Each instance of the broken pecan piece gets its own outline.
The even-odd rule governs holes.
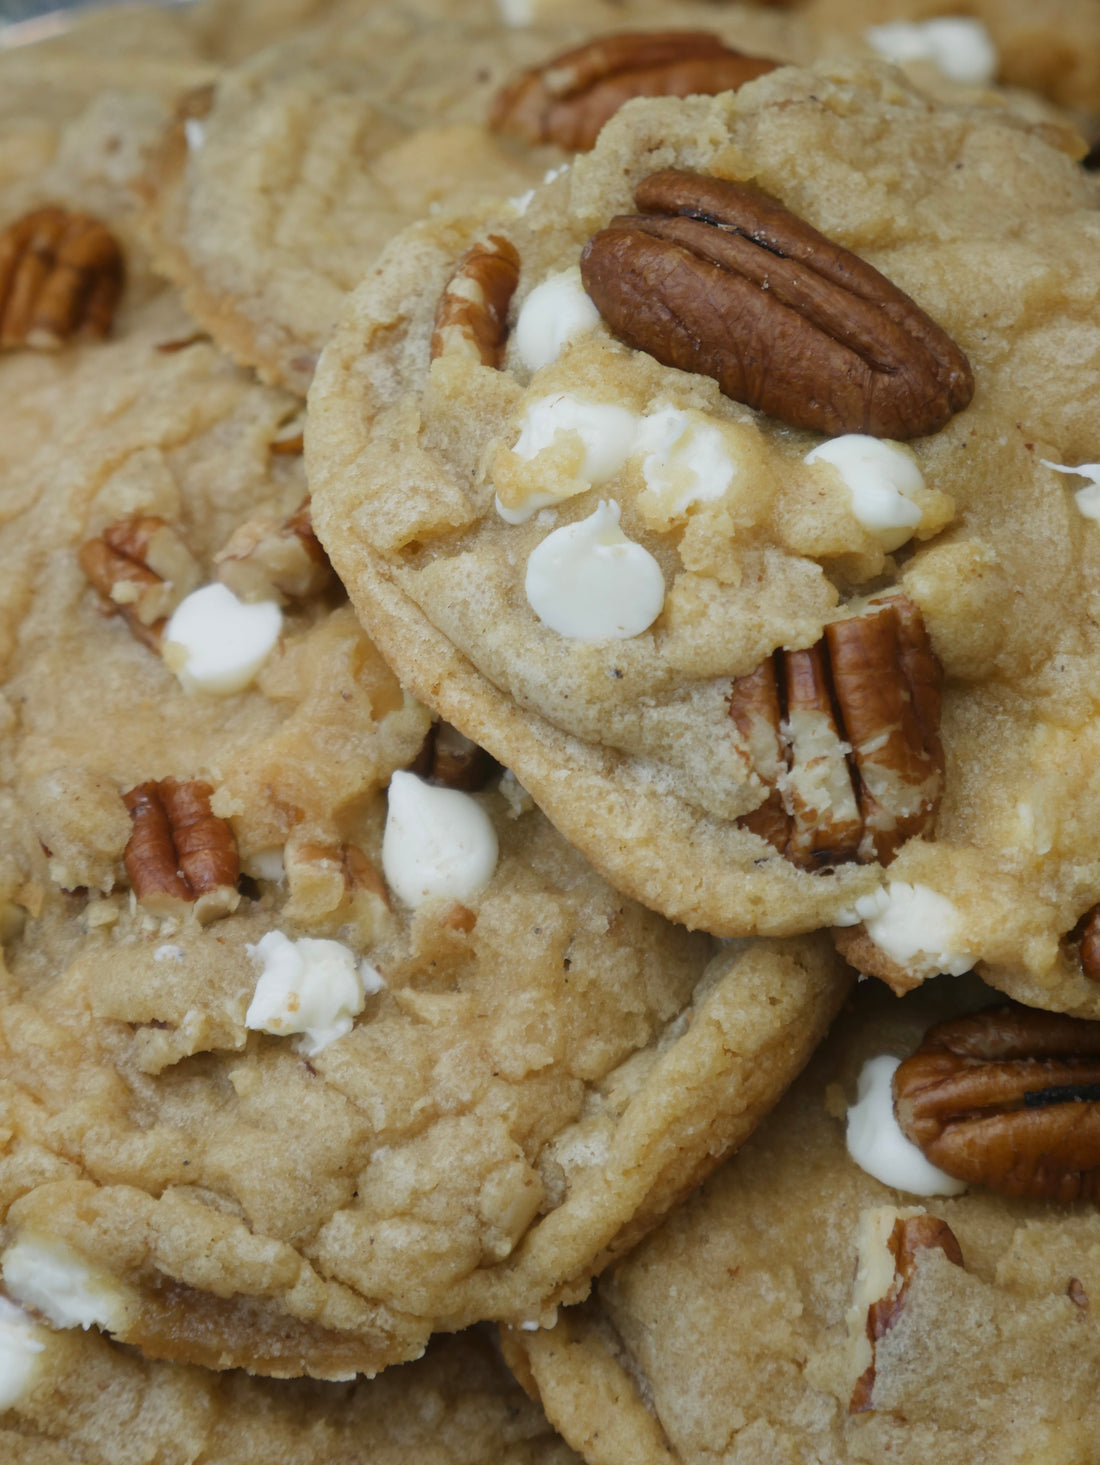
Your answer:
[[[550,143],[575,151],[591,150],[604,123],[627,101],[636,97],[685,96],[734,90],[780,64],[771,60],[746,56],[726,46],[719,36],[704,31],[666,32],[621,33],[597,38],[521,74],[498,93],[489,118],[490,129],[511,134],[532,145]]]
[[[1082,973],[1089,981],[1100,982],[1100,905],[1096,905],[1086,912],[1072,934],[1071,939],[1077,946],[1077,953]]]
[[[738,821],[763,837],[801,869],[813,870],[847,860],[888,862],[907,838],[925,831],[934,819],[942,784],[943,756],[938,734],[941,673],[915,604],[902,594],[870,601],[862,613],[828,624],[821,640],[807,651],[778,651],[752,673],[731,683],[730,714],[748,746],[756,773],[769,791],[762,805]]]
[[[437,720],[431,727],[409,771],[413,772],[433,783],[454,789],[470,792],[482,789],[500,766],[491,755],[449,723]]]
[[[520,265],[518,252],[512,242],[500,235],[490,235],[486,241],[475,244],[460,259],[438,302],[430,348],[431,359],[435,360],[446,351],[458,348],[477,357],[481,364],[495,368],[500,367],[507,337],[507,312],[518,282]]]
[[[230,912],[238,902],[239,862],[235,839],[227,822],[211,813],[210,801],[213,791],[210,785],[198,780],[183,781],[169,778],[144,782],[122,795],[134,826],[124,854],[124,864],[137,900],[156,914],[172,914],[184,903],[192,905],[198,920],[205,922]]]
[[[200,583],[199,567],[175,529],[161,518],[149,515],[118,521],[105,527],[99,537],[88,541],[80,548],[78,560],[87,578],[108,604],[111,612],[121,613],[134,636],[155,651],[159,649],[165,622],[178,603]]]
[[[338,585],[337,577],[323,548],[313,531],[310,505],[308,497],[294,513],[281,522],[271,519],[250,520],[238,527],[214,560],[216,577],[247,602],[275,598],[283,603],[320,596]]]
[[[714,377],[724,394],[794,425],[833,435],[855,432],[902,440],[937,431],[972,399],[973,379],[965,354],[907,295],[862,259],[830,240],[774,200],[747,186],[669,169],[644,180],[634,194],[642,215],[619,216],[589,241],[580,257],[583,284],[613,332],[666,365]]]
[[[120,247],[108,228],[92,217],[51,206],[35,210],[0,232],[0,348],[27,346],[53,350],[80,332],[101,339],[108,335],[124,281],[124,262]]]
[[[933,1163],[952,1176],[1014,1196],[1046,1198],[1063,1202],[1100,1197],[1100,1023],[1006,1004],[933,1026],[915,1053],[901,1064],[893,1077],[895,1110],[901,1129]]]
[[[949,1261],[961,1268],[964,1264],[960,1246],[950,1227],[938,1217],[925,1213],[897,1216],[885,1245],[894,1259],[894,1275],[888,1290],[881,1296],[871,1301],[867,1309],[865,1332],[871,1348],[871,1362],[857,1380],[850,1399],[849,1412],[853,1414],[872,1410],[876,1370],[875,1351],[877,1342],[897,1324],[904,1310],[920,1253],[932,1249],[941,1250]]]

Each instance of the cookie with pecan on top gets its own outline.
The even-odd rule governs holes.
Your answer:
[[[419,695],[514,768],[546,812],[615,884],[677,920],[725,935],[837,927],[855,963],[903,988],[939,971],[979,970],[1029,1003],[1100,1013],[1100,991],[1080,957],[1079,921],[1100,899],[1092,752],[1100,735],[1091,692],[1100,654],[1089,608],[1099,549],[1086,468],[1100,453],[1086,405],[1100,369],[1091,334],[1096,294],[1095,181],[1077,162],[1079,144],[996,103],[935,105],[884,65],[839,62],[774,72],[720,98],[634,102],[606,125],[595,148],[521,204],[418,227],[397,241],[356,296],[324,356],[311,398],[307,451],[318,529],[372,632]]]
[[[807,1071],[739,1154],[631,1255],[601,1279],[593,1303],[563,1314],[549,1333],[507,1332],[506,1357],[573,1446],[590,1462],[700,1465],[720,1452],[731,1463],[809,1458],[827,1465],[895,1458],[904,1465],[993,1465],[1016,1454],[1066,1465],[1088,1457],[1100,1432],[1094,1377],[1100,1358],[1098,1218],[1094,1201],[1002,1195],[1008,1148],[1034,1177],[1045,1140],[973,1144],[969,1188],[929,1166],[893,1120],[889,1074],[900,1080],[918,1046],[959,1039],[1003,1054],[1025,1033],[1014,1092],[994,1063],[970,1088],[1024,1121],[1076,1106],[1097,1123],[1098,1095],[1042,1093],[1041,1064],[1095,1066],[1096,1024],[1059,1017],[1058,1059],[1046,1058],[1045,1014],[1013,1009],[975,980],[942,978],[898,1001],[875,984],[862,984]],[[1050,1163],[1069,1182],[1074,1163],[1064,1152]],[[1095,1134],[1086,1161],[1095,1168],[1100,1152]],[[1027,1091],[1040,1103],[1023,1111]]]

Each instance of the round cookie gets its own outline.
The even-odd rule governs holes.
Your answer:
[[[148,1361],[92,1331],[59,1333],[44,1327],[0,1296],[0,1323],[5,1345],[4,1391],[0,1408],[0,1447],[9,1461],[25,1465],[116,1465],[120,1458],[135,1462],[216,1460],[221,1465],[254,1465],[275,1459],[282,1465],[357,1465],[367,1457],[376,1465],[490,1465],[569,1465],[577,1459],[507,1374],[488,1339],[475,1333],[438,1342],[423,1359],[369,1383],[321,1384],[303,1380],[276,1384],[237,1373],[213,1374],[197,1368]]]
[[[1091,765],[1097,649],[1089,610],[1100,543],[1070,480],[1045,464],[1090,465],[1100,454],[1086,404],[1096,383],[1096,182],[1052,136],[998,104],[936,106],[885,66],[839,62],[773,72],[722,98],[634,102],[604,128],[597,146],[526,204],[417,227],[399,238],[357,293],[322,359],[311,395],[306,452],[318,529],[371,632],[412,690],[509,765],[562,831],[619,887],[677,920],[722,934],[781,933],[864,921],[879,956],[859,963],[910,985],[934,971],[979,969],[1025,1002],[1098,1013],[1100,990],[1081,970],[1073,929],[1100,896]],[[634,189],[666,168],[752,182],[822,234],[880,270],[967,354],[975,385],[971,405],[905,443],[876,444],[870,487],[893,507],[883,517],[861,497],[860,470],[820,461],[825,436],[724,397],[715,381],[623,343],[598,315],[575,273],[587,242],[615,216],[641,211]],[[822,676],[754,720],[753,674],[802,678],[806,651]],[[483,293],[478,326],[501,314],[508,330],[496,365],[485,363],[457,305]],[[489,301],[472,246],[518,257],[518,286]],[[773,413],[828,396],[849,378],[811,364],[812,388],[783,387]],[[836,422],[826,428],[862,462],[861,431]],[[627,265],[602,266],[612,297]]]
[[[383,245],[404,225],[444,209],[465,209],[486,198],[521,195],[569,155],[553,144],[535,145],[486,128],[496,93],[519,74],[599,35],[627,30],[707,30],[754,55],[806,59],[810,35],[785,18],[734,5],[564,5],[521,26],[505,25],[493,5],[467,0],[462,5],[346,6],[324,24],[263,51],[190,99],[147,178],[149,231],[159,267],[183,289],[189,310],[237,360],[304,395],[316,361],[348,291],[358,283]]]
[[[911,1053],[929,1023],[997,996],[976,982],[943,978],[898,1002],[875,984],[863,985],[802,1078],[738,1155],[631,1256],[600,1281],[598,1299],[541,1333],[508,1332],[506,1356],[573,1445],[592,1464],[724,1461],[936,1461],[940,1465],[1025,1459],[1069,1465],[1091,1459],[1100,1427],[1094,1383],[1100,1348],[1095,1309],[1100,1223],[1094,1205],[1006,1198],[977,1187],[962,1195],[916,1195],[884,1185],[859,1168],[847,1154],[843,1118],[866,1058]],[[886,1244],[897,1222],[915,1223],[911,1259],[895,1264]],[[867,1313],[881,1295],[893,1299],[873,1328]]]
[[[38,420],[34,444],[4,467],[9,518],[0,528],[0,849],[0,1077],[6,1126],[0,1177],[4,1286],[61,1326],[94,1323],[152,1356],[278,1375],[349,1376],[418,1355],[432,1332],[486,1318],[533,1319],[586,1292],[590,1275],[624,1249],[752,1130],[811,1052],[851,980],[825,938],[721,950],[614,892],[553,829],[510,776],[490,767],[476,792],[428,784],[412,772],[432,724],[367,641],[338,585],[288,580],[285,550],[301,549],[302,458],[284,450],[295,400],[231,366],[164,295],[120,315],[113,341],[0,358],[0,379]],[[283,617],[259,664],[204,667],[200,656],[243,634],[241,612]],[[211,587],[222,597],[191,654],[178,617]],[[428,771],[452,784],[463,779],[437,730]]]

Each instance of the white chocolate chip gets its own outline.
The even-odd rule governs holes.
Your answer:
[[[522,502],[506,506],[497,498],[497,512],[510,524],[524,523],[540,509],[576,495],[607,481],[619,472],[634,449],[637,420],[632,412],[615,404],[586,401],[566,393],[557,393],[532,402],[526,411],[519,436],[512,450],[520,461],[530,462],[566,434],[575,435],[582,450],[576,473],[559,488],[529,492]]]
[[[227,695],[240,691],[250,683],[278,641],[282,625],[282,612],[274,600],[245,604],[227,586],[216,582],[198,589],[181,602],[166,625],[163,652],[165,662],[176,675],[186,691]]]
[[[4,1253],[0,1265],[6,1290],[13,1299],[41,1314],[54,1328],[97,1327],[118,1332],[124,1327],[131,1304],[129,1296],[109,1273],[90,1264],[72,1248],[56,1238],[27,1234],[19,1237]]]
[[[432,786],[411,773],[397,772],[391,777],[382,853],[383,870],[390,886],[405,904],[415,908],[431,898],[470,899],[488,883],[495,870],[499,852],[496,832],[486,812],[474,797],[461,791]]]
[[[556,633],[574,640],[593,642],[631,638],[646,630],[661,612],[666,591],[660,566],[644,547],[628,538],[619,527],[620,507],[615,501],[601,501],[592,516],[555,530],[529,556],[525,581],[526,598],[540,620]]]
[[[24,1310],[5,1298],[0,1297],[0,1412],[11,1408],[29,1388],[42,1365],[41,1355],[45,1351],[48,1335]]]
[[[292,941],[279,931],[272,931],[246,950],[263,967],[245,1020],[248,1028],[282,1036],[301,1033],[305,1037],[296,1047],[309,1058],[350,1031],[355,1017],[363,1008],[366,994],[379,991],[385,983],[376,969],[364,960],[357,963],[354,953],[339,941],[305,938]]]
[[[858,1081],[857,1102],[848,1109],[846,1141],[849,1154],[857,1165],[883,1184],[918,1195],[955,1195],[966,1191],[966,1184],[950,1176],[929,1162],[918,1147],[903,1134],[894,1113],[892,1087],[893,1075],[902,1060],[894,1056],[882,1055],[870,1059],[864,1064]]]
[[[656,409],[643,418],[637,437],[637,448],[644,454],[642,470],[646,488],[642,497],[654,500],[669,518],[681,515],[694,505],[721,498],[732,482],[738,466],[730,454],[728,443],[721,431],[702,415],[667,405]]]
[[[926,487],[916,458],[901,445],[861,434],[845,434],[821,444],[805,457],[807,465],[819,462],[827,463],[836,470],[850,495],[853,514],[874,536],[885,551],[890,552],[906,542],[921,522],[921,509],[911,496]]]
[[[919,22],[902,21],[868,27],[864,34],[869,45],[883,58],[896,64],[930,60],[948,80],[981,87],[990,84],[996,75],[998,63],[996,48],[988,31],[980,20],[964,16],[946,16]]]
[[[184,120],[184,133],[187,146],[190,151],[199,151],[205,144],[205,128],[203,123],[199,118],[189,117]]]
[[[1091,481],[1087,486],[1075,491],[1075,501],[1082,516],[1100,523],[1100,463],[1087,463],[1072,467],[1058,464],[1041,458],[1042,465],[1056,472],[1089,478]]]
[[[868,936],[890,959],[914,973],[926,976],[940,973],[959,975],[971,970],[975,956],[961,947],[961,915],[949,899],[924,885],[892,881],[885,886],[857,899],[854,908],[855,917],[864,922]]]
[[[529,370],[534,371],[556,360],[566,344],[595,326],[601,320],[598,310],[583,288],[579,266],[573,266],[544,280],[529,293],[520,309],[513,336],[513,340],[521,360]]]

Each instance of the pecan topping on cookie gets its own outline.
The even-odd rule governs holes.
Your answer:
[[[894,1076],[895,1112],[902,1129],[930,1161],[954,1177],[1011,1195],[1063,1201],[1100,1198],[1100,1023],[1016,1006],[994,1007],[932,1027],[917,1051],[900,1065]]]
[[[1082,973],[1089,981],[1100,982],[1100,905],[1096,905],[1086,912],[1073,933],[1073,938],[1077,943],[1078,957]]]
[[[877,1341],[897,1324],[904,1310],[920,1252],[932,1249],[941,1250],[949,1261],[960,1267],[964,1265],[959,1243],[948,1224],[932,1214],[921,1214],[897,1217],[886,1244],[895,1264],[893,1279],[887,1291],[868,1306],[865,1329],[871,1347],[872,1361],[855,1383],[848,1410],[852,1414],[869,1411],[875,1407],[872,1400],[876,1369],[874,1354]]]
[[[973,381],[967,357],[909,297],[865,261],[830,240],[774,200],[748,186],[671,169],[647,178],[634,193],[641,215],[619,216],[589,241],[580,259],[583,284],[610,328],[628,344],[667,365],[713,377],[726,395],[797,426],[833,435],[855,432],[901,440],[936,432],[972,399]]]
[[[200,582],[199,566],[174,528],[161,518],[149,515],[114,522],[103,529],[101,535],[84,543],[79,552],[79,563],[89,581],[105,600],[112,612],[121,613],[134,636],[152,649],[159,650],[164,626],[172,610]]]
[[[413,772],[435,784],[468,792],[480,790],[499,769],[499,764],[482,748],[449,723],[437,720],[431,727],[409,771]]]
[[[718,36],[708,32],[669,32],[622,33],[598,38],[521,74],[498,93],[489,118],[490,129],[514,135],[529,144],[551,143],[575,151],[591,150],[604,123],[627,101],[636,97],[685,96],[734,90],[780,64],[771,60],[746,56],[726,46]]]
[[[520,265],[518,252],[510,241],[500,235],[490,235],[487,241],[476,244],[462,257],[441,296],[436,311],[430,353],[433,360],[448,350],[458,347],[476,356],[481,364],[495,368],[500,366],[507,337],[507,311],[518,282]]]
[[[216,577],[245,601],[272,599],[283,602],[308,599],[323,594],[337,585],[336,575],[324,550],[313,531],[310,504],[308,498],[284,521],[269,519],[250,520],[238,527],[214,560]]]
[[[79,332],[101,339],[108,335],[125,277],[122,251],[110,231],[96,219],[56,207],[45,207],[30,213],[0,232],[0,348],[25,346],[54,350]]]
[[[822,639],[807,651],[779,651],[749,675],[732,682],[729,712],[748,746],[756,773],[769,791],[762,805],[738,821],[770,842],[800,868],[811,870],[849,860],[889,862],[906,839],[927,829],[934,818],[942,786],[943,756],[938,734],[941,673],[915,604],[902,594],[870,602],[862,614],[828,624]]]
[[[137,900],[156,913],[173,913],[181,903],[193,904],[197,918],[205,922],[236,908],[239,862],[235,839],[227,822],[211,813],[212,786],[202,781],[167,778],[141,783],[122,796],[134,826],[124,854],[125,867]]]

